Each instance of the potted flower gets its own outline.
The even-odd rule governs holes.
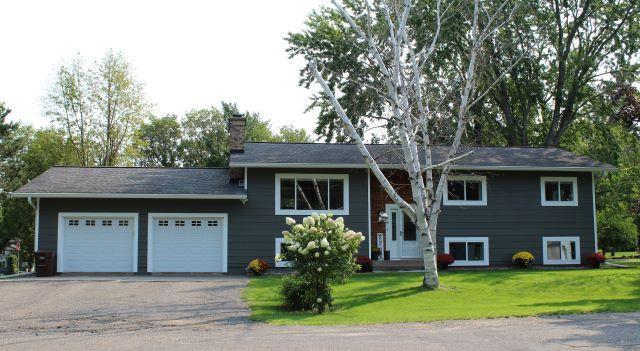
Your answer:
[[[373,246],[371,250],[371,259],[375,261],[378,260],[381,254],[381,250],[377,246]]]
[[[512,263],[518,267],[523,268],[529,268],[534,260],[534,257],[531,253],[524,251],[516,253],[512,257]]]
[[[436,257],[438,268],[443,270],[447,269],[450,265],[454,263],[455,260],[453,256],[449,254],[438,254]]]
[[[267,263],[264,260],[257,258],[253,260],[252,260],[246,268],[247,273],[251,273],[255,276],[259,276],[266,272],[269,267]]]
[[[601,253],[597,252],[589,255],[587,258],[592,268],[596,269],[600,268],[600,265],[605,262],[605,258]]]

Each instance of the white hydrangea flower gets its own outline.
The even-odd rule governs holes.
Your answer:
[[[335,219],[335,222],[344,224],[344,221],[343,217],[337,217],[339,218]]]
[[[285,222],[287,225],[291,225],[296,224],[296,222],[293,218],[289,217],[287,217],[285,218]]]
[[[307,249],[303,249],[305,250],[302,250],[301,254],[306,256],[309,252]]]
[[[365,236],[361,236],[360,239],[360,241],[365,241],[366,240]]]
[[[282,231],[283,238],[284,236],[285,238],[289,236],[290,236],[290,232],[286,230],[284,231]]]
[[[341,247],[342,251],[346,251],[349,247],[349,246],[350,245],[346,244]]]
[[[317,247],[315,241],[311,241],[307,244],[307,248],[305,249],[311,250],[316,248]]]
[[[315,225],[315,221],[313,217],[309,216],[303,219],[303,222],[304,226],[311,227],[313,227]]]
[[[320,255],[319,251],[318,253],[317,251],[314,255],[314,257],[318,258]]]
[[[315,227],[312,227],[308,230],[310,230],[310,232],[314,233],[318,231],[319,230]]]
[[[321,218],[320,217],[317,213],[313,212],[312,214],[311,212],[311,217],[316,221],[317,221]]]
[[[328,255],[331,253],[329,251],[325,251],[324,254],[324,255]]]
[[[323,238],[321,241],[320,246],[324,248],[328,247],[330,245],[327,239],[328,238]]]
[[[322,221],[323,220],[327,219],[327,215],[325,214],[320,214],[319,217]]]
[[[317,298],[317,302],[320,303],[322,302],[322,298]]]
[[[317,271],[320,272],[322,271],[322,268],[320,267],[318,267]]]
[[[293,230],[300,231],[304,230],[304,226],[301,224],[296,224],[293,228],[295,229]]]

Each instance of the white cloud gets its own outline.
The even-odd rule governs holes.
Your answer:
[[[308,13],[326,0],[232,1],[119,1],[5,1],[0,4],[0,27],[2,51],[0,58],[0,98],[13,110],[12,119],[42,127],[50,123],[42,114],[42,99],[58,65],[78,53],[90,60],[97,60],[110,48],[122,51],[132,63],[140,81],[144,82],[148,100],[156,105],[153,111],[157,114],[174,113],[180,115],[188,109],[218,105],[221,100],[237,102],[243,110],[258,111],[278,126],[294,123],[311,131],[315,124],[315,114],[303,112],[309,101],[309,91],[297,86],[298,72],[305,62],[288,60],[284,38],[288,32],[301,29]]]

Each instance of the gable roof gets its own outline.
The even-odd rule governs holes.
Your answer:
[[[79,167],[52,167],[13,193],[13,197],[81,197],[94,198],[98,197],[137,198],[161,198],[246,199],[246,191],[236,183],[229,183],[229,168],[166,168],[98,167],[87,168]]]
[[[247,143],[243,153],[232,153],[230,160],[230,167],[264,167],[367,168],[363,159],[355,144],[309,143]],[[457,155],[462,155],[472,150],[472,154],[455,162],[453,168],[458,169],[481,170],[554,170],[579,171],[614,170],[613,166],[600,162],[557,148],[519,147],[460,147]],[[382,168],[401,168],[402,150],[400,145],[394,144],[368,144],[367,148]],[[449,150],[448,146],[433,146],[432,151],[433,159],[436,164],[444,161]]]

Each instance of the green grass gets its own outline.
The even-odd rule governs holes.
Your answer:
[[[335,310],[320,315],[308,312],[292,312],[281,307],[277,292],[281,276],[253,277],[243,295],[252,309],[252,319],[282,325],[312,325],[367,324],[401,322],[422,322],[457,319],[473,319],[551,314],[568,314],[610,311],[623,312],[640,310],[640,269],[584,270],[516,270],[452,271],[441,274],[442,288],[431,292],[420,287],[421,273],[358,274],[348,284],[334,286]]]
[[[632,256],[639,255],[639,253],[635,251],[619,251],[618,253],[617,251],[614,257],[611,257],[611,252],[605,252],[605,258],[608,259],[612,258],[615,259],[624,256]]]

